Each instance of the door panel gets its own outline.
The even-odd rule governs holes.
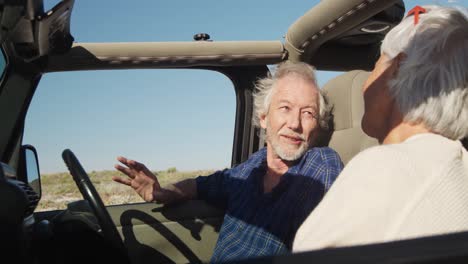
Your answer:
[[[122,235],[123,239],[133,263],[187,263],[208,262],[212,254],[223,218],[224,211],[209,205],[201,200],[194,200],[173,206],[164,206],[152,203],[145,203],[108,207],[109,212],[119,231]]]

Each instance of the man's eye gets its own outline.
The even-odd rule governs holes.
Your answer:
[[[278,109],[285,111],[288,111],[290,108],[287,106],[282,106]]]
[[[303,114],[305,117],[311,118],[315,118],[316,116],[314,112],[308,111],[304,111]]]

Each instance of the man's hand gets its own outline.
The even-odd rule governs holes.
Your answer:
[[[154,201],[158,193],[162,191],[159,183],[155,174],[154,174],[143,164],[133,160],[130,160],[124,157],[118,156],[117,160],[125,166],[118,164],[115,165],[115,168],[119,171],[128,176],[128,178],[125,178],[117,176],[113,176],[112,179],[116,182],[132,187],[146,202],[150,202]]]

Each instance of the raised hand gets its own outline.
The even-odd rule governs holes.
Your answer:
[[[157,194],[161,192],[161,187],[157,179],[156,175],[151,172],[145,165],[134,160],[131,160],[121,156],[116,159],[122,164],[116,164],[115,167],[117,170],[128,176],[128,178],[125,178],[117,176],[113,176],[112,179],[116,182],[132,187],[146,202],[153,202],[156,198]]]

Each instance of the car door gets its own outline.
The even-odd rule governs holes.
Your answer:
[[[122,145],[122,152],[128,151],[137,156],[145,157],[135,152],[150,153],[166,146],[150,138],[168,138],[167,133],[178,133],[171,130],[174,120],[182,117],[170,115],[184,104],[183,114],[195,119],[187,124],[184,130],[193,135],[178,141],[171,138],[165,140],[175,141],[170,145],[186,159],[190,159],[190,155],[198,155],[215,160],[218,153],[215,147],[217,140],[196,139],[195,129],[216,129],[221,133],[227,133],[230,138],[225,139],[232,147],[230,153],[224,153],[225,163],[217,169],[233,166],[243,161],[260,146],[260,140],[251,125],[250,117],[252,109],[250,94],[256,79],[267,74],[268,68],[264,65],[238,67],[181,67],[176,69],[128,70],[112,70],[87,72],[45,73],[37,86],[25,119],[22,145],[29,144],[36,146],[41,172],[42,198],[35,216],[37,221],[58,222],[63,220],[67,210],[77,214],[82,211],[82,203],[78,200],[83,199],[60,157],[60,152],[67,148],[74,151],[100,195],[123,240],[124,244],[133,263],[140,263],[150,261],[177,263],[196,263],[209,261],[216,242],[224,214],[223,209],[208,204],[200,200],[165,207],[154,203],[146,203],[131,190],[112,182],[111,178],[117,171],[98,171],[87,169],[102,151],[80,148],[84,140],[93,140],[97,149],[106,146],[106,137],[120,136],[127,138],[125,144],[116,144],[115,149]],[[145,109],[136,105],[131,106],[136,112],[127,109],[116,113],[115,125],[104,131],[99,125],[108,117],[102,107],[111,108],[112,101],[121,107],[123,103],[136,99],[123,93],[110,83],[103,83],[96,78],[110,79],[114,74],[125,75],[127,79],[136,80],[148,75],[154,76],[149,87],[136,81],[128,82],[133,86],[131,92],[143,96],[152,96],[154,101],[148,121],[140,117],[131,121],[129,116]],[[184,163],[155,172],[163,183],[185,176]],[[215,112],[225,112],[222,107],[228,108],[212,100],[224,95],[216,92],[226,90],[230,100],[228,116],[215,117]],[[139,122],[155,129],[148,132],[142,131],[126,134],[115,132],[125,126],[138,126]],[[66,80],[72,83],[79,80],[79,87],[64,83],[71,90],[59,91],[52,90],[53,82]],[[147,135],[148,147],[124,148],[128,144],[138,144],[132,137],[139,138]],[[217,87],[210,88],[202,81],[212,75],[224,81]],[[202,141],[197,145],[205,150],[184,153],[185,146],[189,146],[192,141]],[[68,126],[80,129],[82,138],[67,138]],[[159,100],[170,100],[176,109],[160,109],[155,105],[164,103]],[[182,78],[196,80],[192,87],[177,84],[177,80]],[[167,158],[158,155],[148,167],[166,162]],[[163,81],[160,85],[157,79],[172,75],[175,82]],[[190,94],[189,89],[197,90],[198,98],[184,98]],[[214,171],[203,172],[204,165],[200,164],[200,171],[192,168],[202,176]],[[194,111],[196,107],[208,108],[203,115]],[[175,86],[184,86],[183,90],[173,94],[168,90],[179,88]],[[48,96],[56,97],[52,104],[46,105]],[[41,130],[48,130],[45,137],[38,137]],[[196,101],[193,105],[188,102],[179,105],[176,101]],[[50,173],[51,168],[64,168],[58,172]],[[215,122],[227,118],[231,124]],[[47,116],[39,113],[48,107]],[[52,159],[48,158],[49,152],[55,152]],[[90,115],[99,122],[89,121]],[[198,174],[189,173],[192,178]],[[72,102],[82,99],[82,103]],[[106,160],[116,160],[109,156]],[[125,81],[120,78],[116,81]]]

